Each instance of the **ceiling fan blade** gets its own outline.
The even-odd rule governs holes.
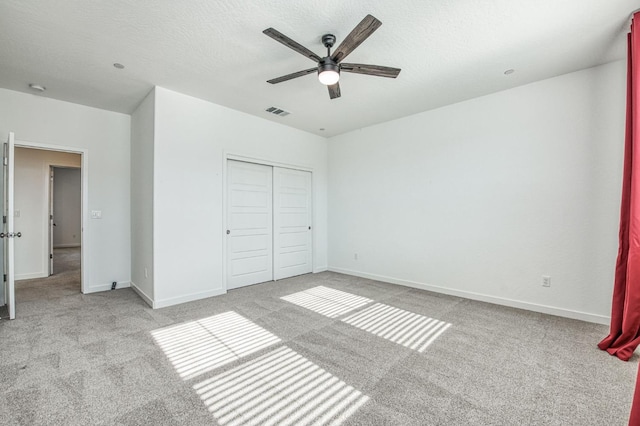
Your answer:
[[[330,99],[340,98],[341,94],[339,83],[335,83],[337,84],[327,86],[328,88]]]
[[[371,15],[367,15],[349,34],[338,47],[331,56],[334,61],[340,62],[365,40],[378,28],[383,24],[383,23]]]
[[[370,75],[392,78],[396,78],[402,69],[396,68],[376,65],[358,64],[344,63],[340,63],[340,70],[346,72]]]
[[[276,78],[267,81],[268,83],[275,84],[279,83],[299,77],[312,73],[317,72],[317,68],[315,67],[313,68],[293,73]]]
[[[322,59],[316,54],[290,38],[276,30],[272,28],[269,28],[263,31],[263,33],[268,36],[288,47],[305,56],[311,59],[316,62],[318,62]]]

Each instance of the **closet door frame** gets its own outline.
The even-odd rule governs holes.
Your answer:
[[[262,158],[224,151],[222,158],[223,164],[222,170],[223,198],[222,202],[223,216],[223,226],[221,230],[223,237],[221,242],[223,258],[222,260],[224,287],[226,292],[227,288],[227,239],[226,232],[228,224],[228,195],[227,168],[228,160],[232,160],[269,166],[311,172],[311,189],[312,193],[311,202],[311,216],[312,220],[311,239],[312,254],[311,257],[311,269],[313,274],[314,268],[314,258],[315,226],[315,218],[314,201],[315,197],[314,184],[314,171],[312,167],[295,164],[284,163]]]

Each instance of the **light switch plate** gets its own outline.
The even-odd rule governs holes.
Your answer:
[[[101,219],[102,215],[102,214],[101,210],[92,210],[91,213],[91,218],[94,219]]]

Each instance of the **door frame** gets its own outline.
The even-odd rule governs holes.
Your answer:
[[[222,237],[222,268],[224,287],[225,291],[228,291],[227,280],[227,239],[226,232],[228,224],[227,205],[228,190],[227,185],[227,168],[228,160],[232,160],[269,166],[311,172],[311,187],[312,197],[311,202],[312,222],[311,245],[312,249],[311,264],[312,273],[314,273],[314,264],[315,244],[316,221],[314,203],[315,196],[314,185],[314,172],[313,167],[289,163],[285,163],[264,158],[235,153],[224,151],[222,158],[222,207],[223,225],[221,231]]]
[[[55,179],[54,174],[54,169],[62,169],[79,170],[82,174],[82,167],[71,165],[63,164],[60,162],[52,163],[48,162],[43,165],[49,177],[47,180],[48,185],[45,184],[45,192],[48,199],[48,204],[46,207],[45,221],[46,219],[46,229],[48,237],[47,256],[49,271],[49,276],[53,275],[53,264],[54,258],[49,255],[53,255],[54,244],[53,240],[54,228],[53,230],[54,224],[50,217],[53,213],[53,207],[55,195],[54,186]],[[82,251],[82,239],[81,237],[80,245]],[[82,193],[81,195],[81,205],[82,203]]]
[[[87,279],[90,275],[88,270],[90,262],[90,252],[88,248],[89,235],[88,216],[88,179],[89,175],[88,156],[89,156],[88,149],[82,148],[59,145],[26,141],[15,139],[15,148],[39,149],[39,150],[79,154],[81,157],[80,165],[81,171],[81,293],[86,294],[89,288]],[[56,164],[45,163],[43,166],[46,170],[46,181],[45,185],[47,198],[49,196],[49,169],[50,165],[56,167]],[[46,260],[45,265],[48,272],[49,259],[48,238],[46,238],[45,252]],[[47,199],[46,212],[44,224],[45,235],[48,235],[48,199]],[[60,165],[64,167],[67,165]]]

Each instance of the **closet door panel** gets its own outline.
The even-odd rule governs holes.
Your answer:
[[[312,189],[311,172],[275,167],[273,172],[274,190],[274,279],[280,279],[312,272]]]
[[[273,168],[268,166],[229,160],[227,164],[227,289],[231,289],[273,280]]]

